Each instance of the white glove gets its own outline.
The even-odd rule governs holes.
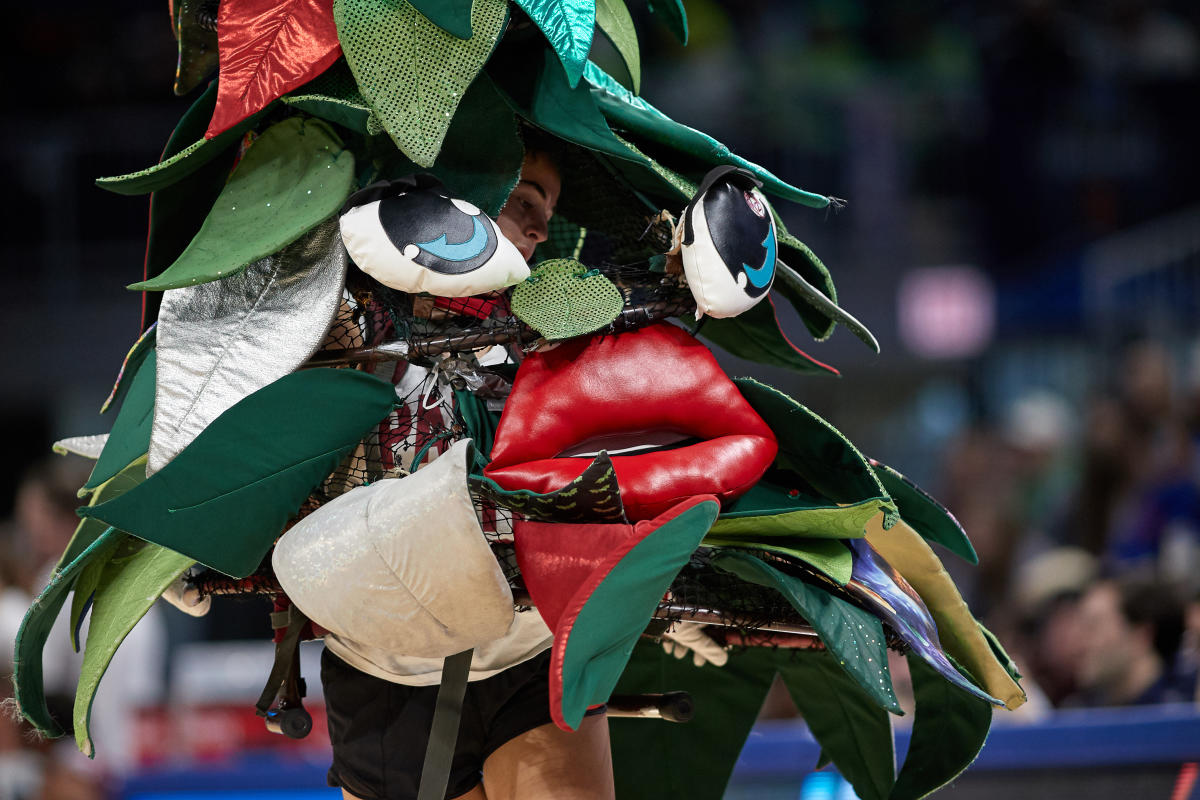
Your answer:
[[[728,661],[728,652],[704,632],[705,625],[681,621],[673,624],[663,635],[662,645],[665,651],[678,659],[682,659],[690,651],[693,655],[693,662],[698,668],[709,662],[716,666],[722,666]]]
[[[207,614],[211,607],[211,594],[201,597],[198,589],[188,586],[184,576],[180,576],[163,592],[162,598],[181,611],[193,617],[201,617]]]

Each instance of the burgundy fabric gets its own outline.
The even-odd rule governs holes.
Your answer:
[[[576,620],[597,589],[632,549],[668,522],[700,503],[717,501],[716,497],[705,495],[684,500],[652,520],[639,521],[634,525],[612,524],[576,524],[544,523],[520,520],[514,520],[514,545],[521,574],[533,603],[554,635],[549,676],[550,706],[551,717],[558,727],[568,731],[573,730],[563,718],[563,662]],[[650,620],[632,620],[631,624],[644,624]]]
[[[549,351],[530,355],[521,365],[498,428],[486,474],[507,490],[555,491],[580,475],[590,462],[589,458],[555,458],[559,453],[595,437],[624,432],[667,431],[703,440],[697,444],[648,454],[612,457],[626,513],[630,520],[649,519],[689,497],[711,493],[724,502],[736,498],[753,486],[773,461],[778,448],[773,433],[742,396],[704,345],[676,326],[661,323],[630,332],[573,339]]]
[[[332,12],[333,0],[239,0],[220,4],[218,15],[219,78],[217,103],[205,137],[211,139],[267,105],[282,95],[308,82],[332,65],[341,54]]]

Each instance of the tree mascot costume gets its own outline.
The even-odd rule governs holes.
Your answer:
[[[72,632],[91,611],[72,725],[80,749],[93,754],[88,724],[93,694],[118,644],[160,595],[196,612],[205,595],[254,590],[276,596],[277,660],[258,710],[291,736],[307,732],[294,653],[299,638],[324,634],[334,652],[446,660],[442,692],[460,691],[472,659],[523,619],[548,628],[550,718],[563,729],[575,729],[591,707],[673,691],[689,692],[696,710],[690,723],[618,718],[611,725],[618,796],[719,797],[772,679],[779,673],[824,752],[865,800],[924,797],[959,774],[981,749],[994,707],[1023,703],[1016,670],[994,638],[972,617],[929,542],[973,562],[976,554],[952,515],[896,471],[871,459],[799,401],[753,378],[727,378],[707,348],[802,373],[837,374],[784,337],[774,306],[789,303],[818,342],[839,322],[876,349],[870,332],[838,306],[831,273],[779,220],[773,201],[822,209],[839,201],[796,188],[640,99],[637,36],[622,0],[176,0],[171,10],[180,47],[176,93],[199,92],[152,168],[98,182],[119,195],[149,194],[151,211],[143,280],[146,331],[131,349],[104,410],[120,405],[109,435],[61,443],[97,458],[76,534],[19,632],[15,681],[22,715],[49,737],[63,734],[42,698],[42,643],[69,594]],[[496,221],[534,150],[556,164],[564,190],[532,265]],[[888,671],[888,647],[908,655],[917,712],[907,759],[896,773],[889,713],[900,713]],[[625,62],[620,82],[587,58],[598,27]],[[686,42],[687,22],[679,0],[649,0],[652,15]],[[719,650],[724,665],[671,657],[666,649]]]

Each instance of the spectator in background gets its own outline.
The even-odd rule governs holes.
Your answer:
[[[1167,587],[1139,578],[1126,578],[1119,580],[1103,580],[1093,585],[1084,596],[1079,606],[1079,626],[1082,642],[1077,678],[1079,692],[1066,704],[1088,706],[1118,706],[1190,701],[1194,695],[1195,675],[1180,675],[1176,667],[1184,626],[1183,605]]]

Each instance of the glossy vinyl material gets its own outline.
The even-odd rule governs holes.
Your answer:
[[[591,463],[591,458],[563,458],[558,455],[586,441],[620,433],[670,431],[700,441],[675,449],[612,458],[628,519],[650,519],[687,497],[710,493],[725,502],[737,497],[757,483],[778,452],[775,436],[721,369],[710,352],[693,337],[673,325],[662,323],[630,332],[571,340],[552,350],[531,355],[522,364],[500,422],[486,474],[504,489],[552,492],[578,476]]]
[[[216,108],[205,137],[210,139],[264,107],[277,98],[311,80],[333,64],[341,53],[330,0],[240,0],[221,3],[218,18],[219,66],[221,78]]]

